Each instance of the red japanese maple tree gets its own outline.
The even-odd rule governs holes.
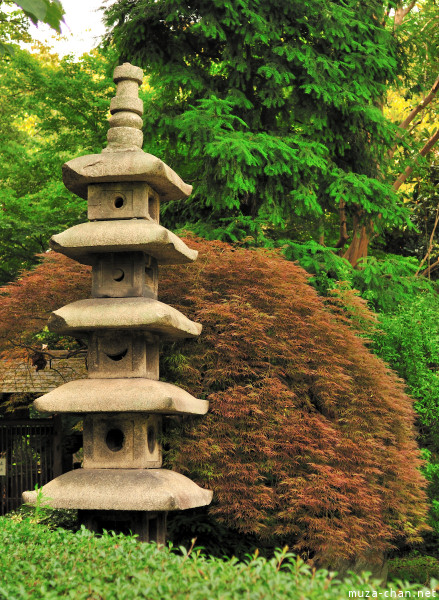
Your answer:
[[[192,239],[185,241],[200,252],[198,261],[187,266],[163,267],[160,273],[160,298],[204,325],[200,339],[165,345],[162,354],[161,377],[211,401],[209,414],[201,418],[185,419],[171,426],[167,434],[170,450],[165,457],[166,467],[176,469],[214,491],[214,501],[210,509],[219,519],[238,530],[265,538],[288,539],[296,549],[311,551],[319,561],[332,562],[388,549],[397,539],[417,540],[424,525],[427,509],[413,422],[412,400],[404,393],[403,383],[371,352],[342,316],[331,310],[308,283],[305,271],[272,252],[237,249],[223,243]],[[89,269],[50,252],[41,265],[2,290],[4,295],[0,316],[0,333],[6,355],[12,352],[7,340],[32,345],[32,334],[44,325],[48,312],[66,303],[89,295],[90,281]]]

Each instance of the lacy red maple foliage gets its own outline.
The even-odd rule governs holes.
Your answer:
[[[160,298],[204,326],[199,339],[163,346],[161,376],[211,403],[208,415],[184,420],[168,428],[166,466],[187,474],[198,483],[215,491],[211,511],[224,522],[243,532],[289,540],[292,547],[313,552],[319,560],[331,561],[388,549],[398,538],[416,541],[425,521],[426,508],[423,478],[419,472],[420,460],[413,427],[412,401],[404,392],[403,383],[369,350],[341,316],[331,312],[307,281],[307,274],[296,265],[266,251],[236,249],[224,243],[190,239],[186,243],[200,252],[197,262],[186,266],[164,267],[160,273]],[[40,266],[7,288],[0,314],[0,334],[5,338],[17,338],[42,326],[49,310],[89,294],[90,281],[87,269],[51,252]]]

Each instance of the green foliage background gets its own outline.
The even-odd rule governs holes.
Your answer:
[[[62,182],[61,169],[63,163],[74,156],[100,151],[105,144],[108,106],[113,92],[111,73],[113,66],[111,51],[104,56],[96,52],[86,56],[79,62],[68,56],[60,60],[43,47],[36,55],[16,47],[12,55],[4,56],[0,61],[0,81],[3,92],[3,100],[0,112],[0,153],[2,157],[0,164],[0,283],[5,283],[16,277],[19,271],[35,264],[35,253],[46,252],[51,234],[86,220],[86,203],[66,190]]]
[[[114,26],[111,37],[122,57],[147,67],[151,88],[146,105],[145,146],[153,152],[158,151],[186,180],[194,184],[194,193],[189,202],[174,202],[165,213],[172,226],[188,225],[200,235],[232,242],[252,235],[256,242],[277,239],[282,232],[294,230],[303,217],[322,227],[327,224],[328,245],[335,244],[337,232],[329,224],[343,197],[349,210],[360,207],[363,215],[381,215],[382,223],[403,224],[407,214],[387,183],[388,171],[386,149],[394,137],[394,125],[382,116],[378,105],[388,85],[398,74],[397,43],[390,30],[382,26],[386,6],[378,1],[363,3],[351,0],[342,3],[311,0],[280,3],[276,1],[214,2],[199,0],[189,5],[173,0],[118,0],[107,10],[107,23]]]
[[[273,558],[265,559],[255,554],[242,563],[233,558],[228,560],[204,556],[198,548],[188,552],[183,546],[180,550],[158,549],[154,544],[139,544],[134,537],[105,535],[98,538],[83,528],[77,534],[61,529],[52,531],[27,519],[19,523],[4,517],[0,519],[0,568],[3,575],[0,585],[0,599],[26,600],[70,598],[77,600],[92,600],[102,598],[109,600],[139,599],[160,600],[165,598],[203,600],[210,598],[229,600],[240,598],[264,599],[268,597],[273,599],[346,600],[350,590],[383,596],[384,591],[403,589],[417,596],[417,590],[431,593],[431,588],[425,588],[421,585],[397,582],[385,587],[378,586],[368,575],[361,576],[351,575],[342,581],[333,573],[323,570],[315,571],[285,549],[276,551]]]

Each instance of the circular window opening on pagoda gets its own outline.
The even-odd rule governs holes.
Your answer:
[[[123,432],[119,429],[114,428],[109,430],[106,436],[106,443],[108,448],[113,452],[119,451],[123,448],[125,437]]]
[[[121,361],[127,354],[128,350],[127,348],[122,351],[114,354],[106,353],[106,356],[111,360],[116,362]]]
[[[123,280],[125,276],[125,274],[123,270],[121,269],[114,269],[112,273],[113,280],[119,282]]]

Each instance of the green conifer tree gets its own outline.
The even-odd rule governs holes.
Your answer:
[[[146,108],[146,149],[158,153],[195,186],[192,201],[171,206],[168,212],[175,225],[198,221],[198,232],[231,240],[250,234],[268,237],[288,235],[287,227],[295,227],[294,238],[299,239],[301,222],[309,232],[309,223],[333,222],[331,243],[337,244],[339,203],[345,203],[347,214],[359,207],[365,218],[382,214],[382,222],[403,220],[402,212],[385,178],[386,145],[392,136],[392,129],[382,116],[379,106],[388,83],[394,79],[398,66],[394,37],[384,27],[384,5],[378,0],[368,2],[315,0],[280,2],[273,0],[230,0],[219,2],[196,0],[190,4],[175,0],[120,0],[107,10],[107,23],[112,29],[109,34],[124,59],[133,61],[146,69],[151,89]]]

